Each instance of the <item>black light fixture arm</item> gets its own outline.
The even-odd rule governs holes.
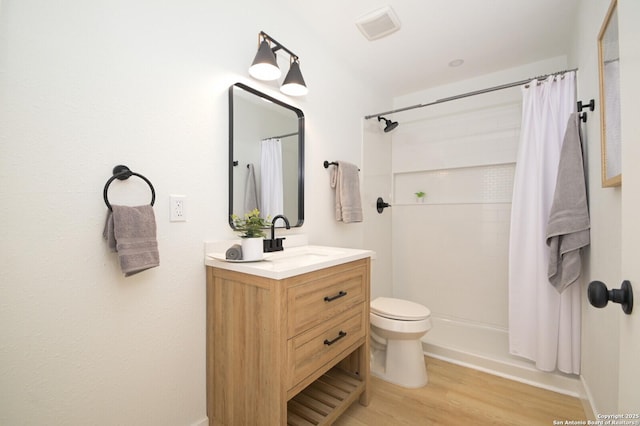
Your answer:
[[[274,52],[274,53],[281,49],[285,51],[292,57],[294,61],[298,61],[299,59],[298,55],[297,55],[263,31],[260,31],[259,36],[259,43],[260,41],[260,36],[264,39],[268,40],[275,45],[275,46],[270,49]]]

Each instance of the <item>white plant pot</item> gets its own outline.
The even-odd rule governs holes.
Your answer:
[[[261,260],[263,257],[263,242],[264,238],[260,237],[260,238],[241,238],[242,252],[242,260],[248,261]]]

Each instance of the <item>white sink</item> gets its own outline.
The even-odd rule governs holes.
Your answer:
[[[332,256],[340,256],[346,254],[345,249],[332,247],[316,246],[302,246],[287,249],[279,252],[274,252],[265,254],[268,261],[275,261],[277,262],[292,259],[312,259],[319,258],[323,259]]]
[[[281,279],[285,278],[368,257],[373,257],[374,252],[367,250],[322,246],[308,245],[290,248],[279,252],[265,253],[265,258],[258,262],[229,262],[224,260],[224,254],[216,253],[208,253],[205,260],[205,265],[276,279]]]

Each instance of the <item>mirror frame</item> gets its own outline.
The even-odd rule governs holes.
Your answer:
[[[613,15],[617,16],[617,0],[612,0],[598,36],[598,55],[599,77],[601,133],[601,159],[602,187],[613,187],[622,185],[621,148],[621,137],[608,132],[607,127],[616,127],[620,130],[620,108],[618,104],[618,114],[612,114],[612,106],[606,103],[607,98],[620,99],[619,80],[613,82],[611,78],[605,79],[606,39],[612,36],[619,41],[617,24],[610,27]],[[619,47],[616,57],[619,63]],[[616,30],[616,34],[611,33]]]
[[[302,227],[304,220],[304,171],[305,167],[304,154],[304,141],[305,119],[304,114],[302,110],[270,96],[258,90],[239,82],[238,82],[229,87],[229,156],[228,160],[229,168],[228,204],[229,208],[228,220],[231,228],[235,229],[232,218],[233,213],[233,186],[234,184],[233,173],[236,162],[234,158],[234,102],[233,98],[234,92],[234,88],[239,88],[254,95],[265,99],[273,103],[283,107],[295,113],[298,118],[298,200],[298,215],[296,224],[290,223],[291,227]],[[276,227],[284,227],[284,225]]]

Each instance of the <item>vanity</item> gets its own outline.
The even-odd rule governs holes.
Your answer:
[[[369,319],[371,251],[306,245],[264,255],[266,260],[251,263],[227,262],[219,255],[209,253],[205,258],[207,274],[206,318],[207,324],[207,413],[211,425],[329,425],[355,401],[366,406],[369,402]]]
[[[207,291],[206,302],[206,320],[207,414],[211,425],[329,425],[355,401],[368,406],[370,366],[369,341],[370,265],[373,251],[308,245],[306,240],[292,243],[299,235],[287,235],[284,251],[265,254],[265,259],[258,262],[227,262],[224,253],[234,242],[205,243],[205,256]],[[262,161],[262,152],[281,150],[283,207],[260,213],[269,217],[287,216],[293,228],[302,226],[304,219],[304,114],[300,109],[241,83],[229,87],[229,225],[234,228],[233,216],[242,216],[253,208],[247,202],[258,204],[258,192],[263,197],[273,190],[273,181],[261,178],[273,171]]]

